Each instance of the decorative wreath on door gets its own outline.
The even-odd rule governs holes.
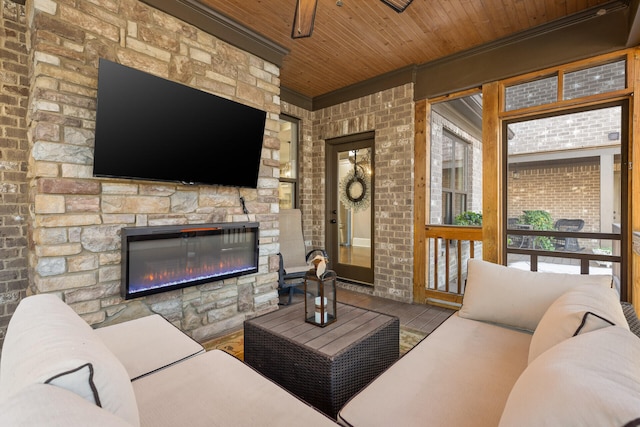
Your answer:
[[[355,211],[363,210],[368,208],[370,204],[371,182],[369,177],[364,171],[362,167],[358,165],[354,165],[354,170],[351,171],[340,181],[339,186],[340,198],[343,203]]]

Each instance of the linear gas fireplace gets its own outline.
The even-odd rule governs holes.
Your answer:
[[[241,223],[221,223],[178,226],[138,227],[122,228],[122,296],[127,299],[168,291],[242,275],[256,273],[258,269],[258,223],[245,222]]]

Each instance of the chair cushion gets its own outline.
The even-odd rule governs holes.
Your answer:
[[[557,426],[569,427],[588,426],[623,426],[640,416],[640,340],[626,328],[612,326],[567,339],[537,357],[525,370],[515,384],[509,396],[499,424],[500,427]]]
[[[612,277],[605,275],[582,275],[555,273],[548,273],[525,271],[496,264],[477,259],[469,259],[468,264],[467,279],[463,303],[459,313],[460,317],[504,325],[533,332],[536,328],[540,320],[552,302],[569,289],[582,284],[587,284],[610,288],[612,284]]]
[[[306,249],[302,229],[301,211],[298,209],[282,209],[279,214],[279,224],[280,234],[279,238],[280,252],[283,257],[283,263],[286,273],[293,272],[292,268],[299,268],[295,271],[305,271],[309,269],[306,259]]]
[[[540,321],[533,335],[529,351],[529,363],[545,351],[557,344],[576,335],[615,325],[629,329],[626,319],[621,306],[618,293],[615,289],[586,285],[581,285],[566,292],[550,305]]]
[[[41,294],[24,298],[18,306],[9,323],[0,361],[0,401],[6,399],[32,384],[49,384],[64,388],[80,396],[86,400],[120,417],[132,425],[139,425],[138,411],[132,386],[128,375],[124,367],[95,334],[91,327],[67,305],[53,294]]]

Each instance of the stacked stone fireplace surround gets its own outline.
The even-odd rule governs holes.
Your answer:
[[[300,118],[300,202],[307,245],[315,247],[324,243],[324,143],[328,139],[375,130],[377,176],[375,198],[376,214],[375,287],[357,290],[392,299],[412,301],[412,224],[413,85],[408,83],[312,112],[280,100],[279,68],[137,0],[59,2],[47,0],[27,0],[27,6],[5,0],[1,25],[6,40],[0,47],[3,68],[0,77],[0,106],[4,107],[0,128],[0,254],[0,346],[9,320],[19,300],[30,293],[57,293],[95,328],[157,311],[199,341],[240,325],[243,320],[277,308],[277,235],[279,144],[277,137],[279,113]],[[101,57],[268,111],[258,190],[93,178],[92,167],[98,64]],[[120,231],[122,227],[252,221],[260,222],[259,273],[126,301],[120,295]],[[244,197],[250,216],[243,215],[239,197]]]
[[[28,136],[31,150],[27,165],[32,211],[30,216],[29,285],[27,293],[57,293],[90,324],[97,327],[157,312],[201,342],[242,323],[243,319],[276,309],[277,305],[277,270],[275,221],[278,208],[277,175],[279,142],[277,138],[277,122],[279,111],[279,68],[136,0],[58,2],[49,0],[27,2],[26,13],[31,62]],[[92,170],[98,66],[101,57],[267,111],[267,118],[258,189],[245,189],[217,186],[185,186],[181,184],[93,178]],[[260,223],[259,273],[125,301],[120,295],[120,230],[124,227],[255,221]],[[212,159],[212,167],[223,167],[225,159]],[[244,198],[249,215],[243,213],[240,197]]]

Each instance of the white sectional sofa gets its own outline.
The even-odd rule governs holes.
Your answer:
[[[208,426],[335,426],[336,423],[224,351],[204,351],[203,347],[158,315],[154,315],[95,330],[55,295],[43,294],[28,297],[21,301],[9,324],[0,361],[0,426],[84,426]]]
[[[616,292],[611,286],[611,277],[532,273],[471,259],[462,308],[348,402],[338,415],[338,422],[345,426],[491,426],[507,427],[548,426],[640,426],[640,339],[630,331]],[[326,426],[337,424],[224,351],[206,351],[160,316],[155,315],[95,330],[56,296],[43,294],[24,298],[11,319],[0,359],[0,426]]]
[[[610,276],[584,276],[522,271],[478,260],[470,260],[465,294],[461,310],[453,315],[432,333],[348,402],[339,414],[338,421],[344,426],[493,426],[553,426],[640,426],[640,339],[630,331]]]

